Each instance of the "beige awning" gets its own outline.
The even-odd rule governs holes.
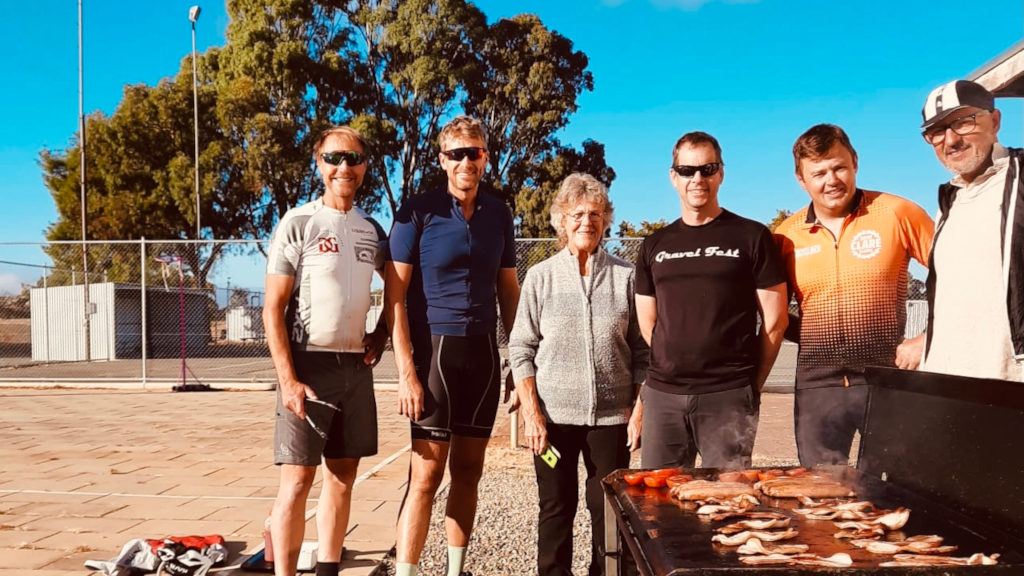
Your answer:
[[[997,97],[1024,97],[1024,39],[1016,43],[997,57],[972,72],[967,78],[984,86]]]

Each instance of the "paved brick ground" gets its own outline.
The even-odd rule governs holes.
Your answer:
[[[86,559],[110,560],[129,539],[192,534],[222,534],[230,544],[229,566],[235,566],[262,544],[262,524],[272,504],[278,477],[270,455],[274,393],[269,391],[175,393],[158,391],[0,388],[0,505],[0,576],[78,576],[91,573],[82,566]],[[363,460],[357,485],[343,574],[347,576],[371,573],[394,543],[393,525],[406,483],[408,424],[394,412],[395,392],[378,389],[379,455]],[[795,462],[791,394],[765,394],[754,463]],[[502,450],[509,448],[509,418],[501,407],[491,447]],[[307,522],[307,539],[315,538],[315,523]],[[513,451],[528,460],[526,449]]]
[[[142,383],[143,366],[139,359],[96,362],[21,363],[22,359],[0,357],[0,386],[57,386],[95,388],[99,386],[111,388],[165,390],[181,381],[181,360],[176,358],[151,359],[146,362],[146,384]],[[224,387],[236,389],[270,389],[276,377],[269,356],[258,357],[187,358],[186,381],[190,383],[197,380],[215,387]],[[791,392],[794,384],[797,346],[790,342],[784,342],[776,362],[766,384],[768,390],[774,392]],[[398,377],[392,352],[387,351],[373,371],[377,383],[395,383]]]

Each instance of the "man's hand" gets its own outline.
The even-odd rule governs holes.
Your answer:
[[[642,425],[642,419],[643,407],[641,399],[637,398],[629,420],[627,424],[627,445],[630,451],[634,451],[640,448]]]
[[[363,361],[365,365],[373,367],[380,361],[388,340],[388,331],[379,329],[366,335],[362,342],[365,351]]]
[[[509,371],[505,380],[505,391],[503,401],[503,403],[509,403],[511,398],[511,403],[507,412],[511,413],[517,411],[521,405],[521,400],[515,390],[515,386],[513,376],[511,371]]]
[[[424,407],[424,401],[423,386],[414,374],[411,377],[399,377],[398,394],[398,413],[415,421],[419,420],[422,415]]]
[[[296,415],[299,419],[305,419],[305,398],[317,399],[316,395],[310,387],[297,380],[292,380],[287,382],[280,382],[281,394],[282,401],[285,407]]]
[[[910,370],[916,370],[919,366],[923,355],[924,343],[927,334],[923,333],[915,338],[905,339],[898,346],[896,350],[895,364],[898,368]]]

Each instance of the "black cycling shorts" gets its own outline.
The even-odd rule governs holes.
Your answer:
[[[480,438],[489,438],[495,421],[500,389],[500,362],[494,334],[464,336],[432,335],[429,361],[416,363],[417,376],[424,385],[424,411],[421,418],[411,424],[412,438],[417,439],[448,442],[452,434]],[[422,350],[416,356],[427,359]]]

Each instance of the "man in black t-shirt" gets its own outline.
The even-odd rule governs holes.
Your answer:
[[[645,239],[636,263],[636,305],[642,334],[651,347],[651,365],[630,425],[642,425],[642,463],[645,468],[692,467],[699,452],[704,467],[727,468],[749,467],[758,418],[761,389],[778,354],[788,320],[785,272],[770,233],[764,225],[741,217],[720,207],[717,194],[724,177],[721,149],[715,137],[702,132],[690,132],[677,141],[669,176],[679,195],[683,216]],[[758,313],[762,319],[760,332],[756,331]]]

